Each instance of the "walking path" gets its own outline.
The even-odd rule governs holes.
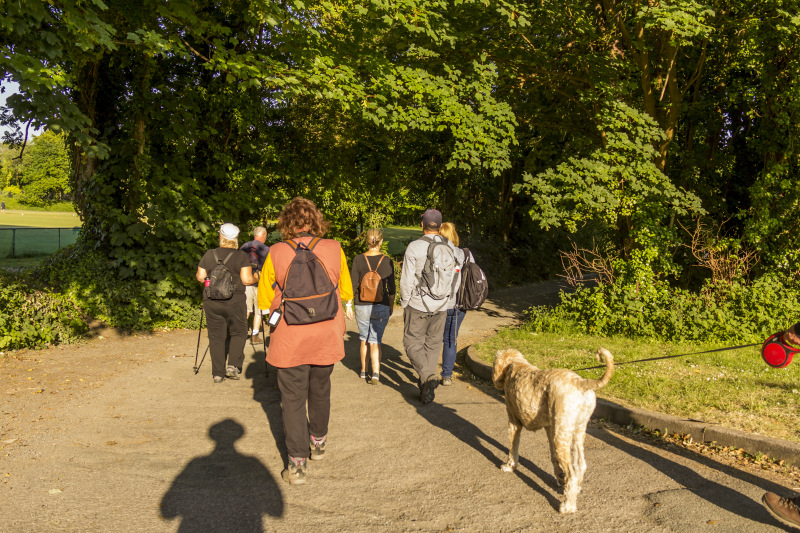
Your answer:
[[[263,531],[538,531],[678,531],[779,531],[784,528],[759,504],[764,491],[786,493],[781,476],[736,468],[677,448],[658,447],[629,437],[612,424],[591,422],[586,443],[587,474],[575,514],[562,516],[544,432],[522,434],[519,470],[511,475],[500,470],[508,450],[506,416],[502,396],[485,383],[458,378],[452,387],[438,387],[434,404],[421,406],[412,369],[402,350],[402,316],[396,312],[386,330],[381,385],[371,386],[359,378],[358,337],[354,323],[348,323],[345,360],[334,368],[329,444],[326,460],[309,464],[307,485],[290,487],[279,478],[285,458],[279,400],[273,374],[266,378],[262,347],[247,346],[244,379],[213,385],[208,357],[197,375],[192,370],[199,332],[181,331],[126,337],[103,335],[87,343],[0,358],[4,395],[0,396],[0,531],[258,532]],[[553,297],[553,284],[493,291],[484,311],[467,313],[459,340],[461,348],[515,322],[524,309]],[[200,354],[206,346],[205,332],[200,345]]]

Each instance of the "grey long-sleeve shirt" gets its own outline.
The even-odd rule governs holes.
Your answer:
[[[404,255],[400,281],[401,304],[402,308],[409,306],[413,309],[423,312],[427,312],[426,307],[432,311],[436,310],[443,311],[453,307],[448,304],[456,305],[453,294],[446,304],[443,300],[435,300],[429,296],[420,294],[417,279],[421,274],[426,260],[429,243],[421,239],[410,242]],[[441,242],[445,242],[453,249],[455,258],[458,265],[457,277],[455,286],[456,290],[460,283],[460,267],[463,262],[464,256],[463,251],[453,245],[445,238],[437,234],[428,234],[427,236]]]

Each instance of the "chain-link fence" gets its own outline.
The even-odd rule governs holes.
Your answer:
[[[51,255],[60,249],[76,242],[81,227],[71,228],[0,228],[0,258],[25,257],[30,257]]]

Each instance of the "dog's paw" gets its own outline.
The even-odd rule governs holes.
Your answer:
[[[505,472],[513,472],[515,468],[515,466],[514,465],[510,465],[506,463],[501,466],[501,470]]]
[[[559,511],[560,514],[566,514],[575,513],[577,509],[576,505],[575,503],[571,503],[571,504],[565,501],[561,503]]]

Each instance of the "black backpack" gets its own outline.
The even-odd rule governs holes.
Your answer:
[[[457,305],[459,309],[465,310],[472,310],[477,309],[483,304],[487,297],[488,293],[488,282],[484,272],[474,261],[470,261],[471,255],[469,249],[463,248],[465,256],[464,262],[461,269],[461,282],[457,297]]]
[[[321,238],[315,237],[308,245],[291,240],[285,241],[295,250],[295,256],[287,269],[284,279],[284,288],[279,285],[282,295],[283,318],[288,325],[296,325],[316,323],[332,319],[338,314],[339,305],[338,284],[333,283],[325,266],[312,250]]]
[[[236,283],[233,274],[225,264],[235,252],[231,251],[226,258],[222,261],[218,258],[216,250],[212,251],[216,264],[209,274],[210,282],[208,286],[204,288],[204,294],[208,299],[217,300],[229,300],[233,295],[236,288]]]

